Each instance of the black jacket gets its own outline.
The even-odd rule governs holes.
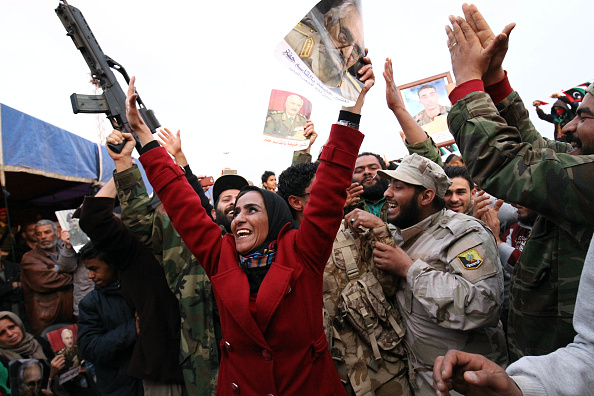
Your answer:
[[[121,272],[122,294],[132,309],[138,313],[140,320],[140,331],[128,370],[128,374],[134,377],[164,383],[183,383],[182,371],[179,364],[180,356],[180,330],[181,322],[178,302],[168,286],[163,269],[158,262],[149,248],[138,241],[135,236],[112,214],[114,199],[102,197],[85,197],[79,224],[92,241],[97,250],[107,252],[111,261]]]
[[[91,361],[95,365],[98,393],[102,395],[143,395],[142,381],[126,374],[130,362],[137,337],[136,332],[134,314],[122,295],[119,280],[104,287],[97,286],[79,303],[79,314],[77,344],[85,360]]]

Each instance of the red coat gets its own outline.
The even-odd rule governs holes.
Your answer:
[[[221,343],[222,356],[218,378],[217,393],[223,395],[239,393],[249,395],[345,395],[344,391],[330,355],[322,324],[322,281],[324,268],[332,249],[333,242],[343,216],[343,207],[346,196],[346,189],[351,183],[355,160],[363,137],[361,133],[349,127],[334,125],[321,157],[321,162],[299,230],[283,229],[277,239],[277,256],[261,284],[256,300],[256,319],[251,315],[249,307],[249,288],[246,275],[239,265],[233,236],[228,234],[221,238],[219,227],[208,217],[197,196],[186,181],[180,168],[173,163],[163,148],[155,148],[140,157],[151,184],[158,193],[173,224],[211,279],[220,313],[223,339]]]

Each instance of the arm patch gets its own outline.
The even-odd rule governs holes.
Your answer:
[[[489,257],[487,252],[483,246],[483,242],[480,237],[474,233],[470,233],[463,236],[448,249],[447,259],[455,274],[460,275],[472,283],[474,283],[497,274],[498,270],[496,263],[494,262],[498,257]]]

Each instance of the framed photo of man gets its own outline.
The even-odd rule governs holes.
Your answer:
[[[447,125],[447,115],[451,108],[448,96],[455,85],[449,72],[446,72],[399,86],[398,88],[404,103],[407,110],[415,120],[432,138],[438,147],[454,144],[453,137],[448,130]]]
[[[309,141],[305,136],[305,126],[311,115],[312,107],[312,103],[308,99],[301,95],[287,91],[273,89],[271,93],[263,134],[266,142],[293,147],[297,149],[307,148],[309,145]]]
[[[354,104],[364,84],[358,78],[358,71],[364,64],[362,59],[365,55],[361,0],[323,0],[318,3],[290,30],[276,49],[276,57],[292,71],[326,97],[348,105]]]

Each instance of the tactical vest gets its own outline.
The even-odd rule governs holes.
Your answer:
[[[371,382],[382,383],[390,381],[396,377],[407,391],[399,394],[408,394],[408,380],[406,370],[406,354],[404,346],[404,327],[397,309],[390,303],[389,298],[395,295],[399,279],[394,275],[377,269],[373,261],[373,250],[377,241],[396,246],[388,227],[384,225],[379,237],[371,229],[358,236],[341,226],[336,238],[330,258],[325,269],[324,280],[325,331],[328,337],[332,357],[336,361],[345,364],[348,376],[356,394],[371,394]],[[364,376],[357,372],[360,368],[360,362],[368,369]],[[345,373],[341,373],[340,363],[336,364],[344,381]],[[353,339],[357,345],[353,348]]]

